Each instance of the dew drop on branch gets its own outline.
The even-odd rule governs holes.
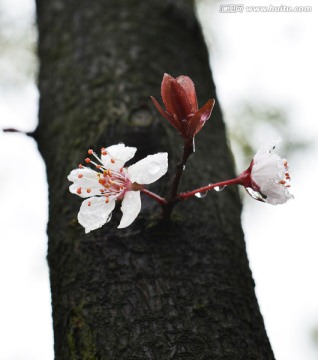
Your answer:
[[[223,186],[216,186],[214,189],[215,191],[220,192],[220,191],[225,190],[223,189],[227,186],[225,185]]]
[[[208,191],[205,191],[201,192],[195,193],[195,196],[198,198],[203,198],[207,195]]]

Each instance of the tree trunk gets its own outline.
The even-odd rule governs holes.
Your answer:
[[[216,97],[208,60],[208,54],[194,13],[192,0],[129,0],[67,0],[37,0],[40,66],[40,120],[35,135],[46,163],[49,186],[49,260],[52,296],[56,360],[137,359],[207,359],[274,359],[254,292],[254,284],[249,268],[240,221],[241,205],[237,190],[229,187],[221,193],[211,191],[204,199],[193,198],[176,207],[172,220],[161,220],[159,206],[151,199],[142,197],[142,211],[135,222],[126,229],[117,229],[121,213],[115,209],[111,222],[87,235],[77,221],[81,199],[69,193],[66,175],[85,158],[87,148],[97,149],[121,142],[138,148],[136,160],[159,151],[168,151],[170,172],[149,189],[162,194],[168,193],[171,176],[181,153],[182,143],[166,120],[159,117],[149,98],[150,94],[160,99],[160,84],[165,71],[175,77],[182,74],[192,77],[196,87],[200,106],[211,97]],[[196,139],[196,153],[190,157],[181,188],[184,192],[213,181],[233,178],[233,163],[227,144],[220,109],[217,103],[212,116]]]

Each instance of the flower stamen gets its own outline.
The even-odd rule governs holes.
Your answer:
[[[140,211],[140,188],[136,189],[132,187],[132,183],[145,181],[145,185],[154,182],[166,173],[168,165],[167,153],[160,153],[149,156],[133,165],[128,168],[123,168],[124,163],[132,158],[137,148],[127,147],[123,144],[117,144],[106,149],[102,148],[100,157],[91,149],[88,150],[88,155],[92,155],[98,160],[95,162],[88,157],[84,162],[92,166],[84,166],[80,163],[77,169],[72,170],[67,179],[74,183],[70,186],[70,191],[85,198],[90,198],[83,201],[78,217],[80,224],[84,226],[87,233],[100,227],[110,220],[110,215],[115,206],[116,200],[123,201],[121,209],[123,216],[118,228],[126,227],[132,223]],[[158,171],[153,174],[153,163],[158,167]],[[88,205],[92,209],[87,209]]]

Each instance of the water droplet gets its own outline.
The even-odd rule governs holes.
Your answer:
[[[157,174],[155,173],[159,172],[160,168],[161,168],[160,164],[156,162],[152,162],[149,166],[148,170],[150,174]]]
[[[208,191],[205,191],[201,192],[195,193],[195,196],[198,198],[203,198],[207,195]]]
[[[249,195],[254,199],[262,202],[266,202],[266,196],[261,194],[261,193],[258,192],[253,190],[252,188],[248,188],[247,186],[246,190]]]
[[[220,192],[220,191],[225,190],[223,189],[227,186],[225,185],[223,186],[216,186],[214,189],[215,191]]]

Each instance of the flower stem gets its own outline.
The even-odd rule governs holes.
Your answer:
[[[182,176],[186,163],[189,157],[194,151],[194,138],[192,138],[191,141],[186,142],[186,140],[184,143],[183,152],[182,156],[181,161],[177,164],[174,176],[173,176],[170,194],[169,198],[169,202],[174,201],[177,195],[178,190]]]
[[[165,199],[150,191],[146,189],[143,189],[140,191],[149,197],[155,200],[162,206],[166,205],[167,203],[166,199]]]
[[[163,205],[162,203],[163,215],[164,218],[169,219],[171,215],[173,209],[176,203],[180,201],[177,194],[180,183],[185,166],[187,161],[189,157],[194,151],[194,138],[189,139],[185,139],[184,142],[183,151],[181,161],[177,164],[175,172],[172,180],[170,193],[169,197]]]
[[[239,177],[232,179],[212,184],[190,191],[181,193],[177,195],[177,198],[179,201],[188,199],[198,193],[203,193],[207,191],[211,190],[216,187],[222,187],[234,184],[238,184],[236,185],[242,184],[242,179],[239,175]]]
[[[242,185],[246,187],[249,180],[250,168],[245,171],[236,178],[214,183],[209,184],[191,191],[181,193],[177,193],[180,183],[184,169],[186,163],[189,157],[194,151],[194,137],[191,142],[187,141],[184,142],[183,152],[181,160],[177,165],[175,173],[172,180],[172,184],[169,198],[164,198],[144,188],[140,191],[144,193],[144,194],[153,199],[162,207],[163,213],[163,218],[169,219],[171,215],[172,211],[174,207],[178,202],[183,201],[200,193],[204,193],[213,189],[217,187],[223,187],[234,184],[238,185]]]

